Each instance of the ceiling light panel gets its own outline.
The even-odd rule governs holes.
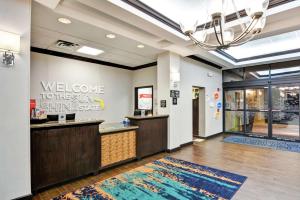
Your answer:
[[[107,34],[106,36],[107,38],[112,39],[116,38],[116,35],[112,34]]]
[[[77,50],[77,52],[89,55],[96,56],[101,54],[105,52],[104,51],[99,49],[94,48],[86,46],[83,46]]]
[[[65,24],[71,24],[72,23],[70,19],[66,18],[58,18],[58,22]]]

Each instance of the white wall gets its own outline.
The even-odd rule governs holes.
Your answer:
[[[134,71],[133,72],[133,95],[134,93],[134,89],[135,87],[148,86],[153,86],[153,112],[156,113],[157,111],[157,66],[152,66],[154,67],[150,67]],[[134,97],[133,100],[132,105],[134,105]],[[132,113],[134,109],[134,107],[133,106],[132,109]]]
[[[16,63],[13,67],[8,68],[1,63],[0,66],[0,91],[1,95],[0,102],[0,185],[0,195],[2,200],[6,200],[28,195],[31,194],[30,175],[30,141],[29,112],[30,80],[30,40],[31,0],[10,0],[8,1],[1,1],[0,12],[0,29],[6,31],[16,33],[21,35],[21,50],[20,54],[16,55]]]
[[[214,94],[219,87],[219,92],[220,96],[218,100],[222,102],[222,71],[202,63],[188,58],[184,58],[172,53],[165,53],[158,56],[157,78],[158,96],[157,101],[163,100],[167,100],[167,108],[162,108],[158,107],[158,114],[169,114],[169,135],[168,148],[171,149],[175,148],[181,145],[192,141],[192,97],[192,86],[205,87],[205,134],[202,136],[207,137],[222,132],[222,110],[221,110],[219,120],[215,117],[217,101],[214,100]],[[180,92],[180,96],[177,101],[178,105],[172,105],[172,100],[170,97],[170,89],[174,89],[171,78],[171,73],[174,71],[180,71],[180,81],[177,88]],[[210,73],[211,77],[207,75]]]
[[[185,59],[181,59],[181,76],[180,87],[181,89],[180,106],[182,110],[182,117],[181,119],[183,126],[181,126],[182,135],[181,139],[183,143],[188,142],[192,140],[192,86],[205,87],[205,96],[206,100],[205,107],[205,137],[206,137],[222,132],[222,108],[221,113],[219,120],[215,118],[216,106],[216,102],[214,99],[214,94],[219,87],[220,91],[220,96],[218,101],[222,101],[222,71],[220,70],[194,60],[187,58],[183,58]],[[212,73],[212,77],[208,77],[208,73]],[[215,107],[209,107],[212,102]]]
[[[72,84],[75,83],[83,84],[100,85],[104,85],[104,92],[101,96],[105,103],[105,110],[95,111],[76,112],[76,119],[103,119],[106,123],[111,122],[121,122],[126,115],[132,115],[133,100],[132,73],[131,71],[85,62],[37,53],[31,53],[31,98],[38,99],[41,97],[42,88],[41,81],[61,81]],[[138,84],[138,79],[135,84]]]

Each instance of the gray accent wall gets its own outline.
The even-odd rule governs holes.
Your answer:
[[[32,99],[40,99],[43,91],[41,81],[53,81],[62,82],[70,84],[79,83],[77,84],[96,85],[100,85],[104,86],[104,94],[100,94],[99,97],[104,100],[105,106],[103,110],[95,111],[80,111],[76,112],[76,119],[102,119],[106,122],[121,122],[126,115],[132,114],[133,109],[133,89],[132,85],[133,75],[132,71],[116,68],[69,59],[32,52],[31,55],[31,93],[30,95]],[[54,112],[49,114],[55,114]]]

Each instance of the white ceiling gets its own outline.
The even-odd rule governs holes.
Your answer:
[[[197,55],[202,58],[226,68],[230,68],[237,67],[296,59],[300,59],[300,55],[292,54],[294,55],[272,57],[265,59],[254,60],[242,62],[235,62],[214,52],[209,52],[201,48],[196,46],[181,33],[158,20],[132,6],[120,0],[59,0],[56,5],[41,0],[37,0],[52,9],[47,10],[35,9],[38,5],[34,4],[33,15],[33,41],[51,49],[51,44],[53,44],[54,38],[62,37],[61,39],[80,42],[91,45],[95,45],[94,47],[102,48],[106,51],[108,55],[100,55],[99,58],[113,62],[114,58],[116,63],[126,64],[131,66],[135,66],[142,63],[148,63],[156,59],[156,55],[165,51],[170,51],[178,54],[182,56]],[[297,0],[268,10],[267,17],[267,25],[257,39],[265,38],[297,30],[300,30],[300,0]],[[201,0],[166,0],[162,1],[156,0],[141,0],[145,3],[150,3],[158,5],[157,9],[163,9],[165,15],[176,14],[177,20],[183,18],[192,10],[198,10],[199,6],[194,5]],[[61,25],[56,22],[56,17],[65,15],[75,21],[69,26]],[[117,33],[120,40],[110,41],[104,38],[105,34],[110,32]],[[146,48],[141,51],[134,46],[139,43],[145,44]],[[50,29],[50,34],[47,29]],[[104,49],[106,46],[108,50]],[[203,0],[202,2],[209,0]]]
[[[153,9],[179,24],[179,23],[193,21],[198,21],[199,25],[210,21],[209,11],[211,10],[211,7],[215,6],[215,1],[211,0],[162,0],[139,0]],[[238,11],[242,9],[249,4],[249,0],[235,0]],[[225,5],[224,8],[227,12],[225,15],[232,14],[235,10],[233,6],[229,0],[230,3]]]
[[[33,2],[32,15],[32,31],[31,46],[51,50],[77,55],[119,64],[133,67],[157,61],[157,55],[163,51],[147,45],[142,49],[137,48],[137,45],[142,43],[141,42],[130,39],[118,34],[114,33],[117,37],[114,39],[110,39],[106,38],[106,35],[113,32],[79,21],[73,18],[68,17],[73,22],[68,25],[59,23],[56,19],[67,16],[57,13],[50,9],[36,2]],[[97,56],[89,56],[72,51],[59,48],[55,46],[56,40],[63,40],[92,47],[104,50],[104,53]],[[52,8],[53,4],[51,4]]]

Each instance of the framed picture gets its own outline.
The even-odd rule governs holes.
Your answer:
[[[153,109],[153,86],[145,86],[141,87],[136,87],[135,90],[135,110],[148,110],[152,111]]]

